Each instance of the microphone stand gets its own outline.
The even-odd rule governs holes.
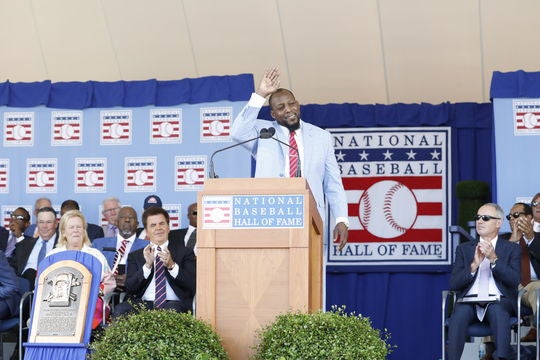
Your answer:
[[[268,129],[264,128],[262,129],[261,129],[258,136],[238,143],[217,150],[213,152],[210,158],[209,165],[209,178],[218,178],[217,174],[215,174],[214,165],[213,159],[216,154],[234,147],[236,147],[252,141],[256,140],[260,138],[263,139],[270,138],[273,134]],[[275,133],[275,128],[274,131]]]

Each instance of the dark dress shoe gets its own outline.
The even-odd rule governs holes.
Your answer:
[[[521,338],[521,342],[536,342],[537,334],[536,328],[532,327],[529,331],[525,336]]]

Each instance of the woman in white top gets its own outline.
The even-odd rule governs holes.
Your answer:
[[[60,233],[60,237],[55,248],[49,252],[48,256],[52,254],[67,250],[76,250],[85,252],[97,258],[100,262],[102,266],[101,285],[100,287],[104,298],[108,298],[108,295],[113,292],[116,286],[115,279],[106,259],[100,251],[92,247],[91,242],[86,232],[87,223],[83,214],[77,210],[70,210],[63,215],[60,221],[59,227]],[[102,314],[102,301],[98,301],[96,313]],[[96,315],[93,319],[100,319]]]

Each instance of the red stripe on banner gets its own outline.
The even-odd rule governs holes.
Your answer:
[[[348,203],[348,215],[352,217],[354,216],[357,217],[359,216],[359,204],[355,203]]]
[[[442,207],[442,203],[438,202],[437,203],[429,202],[417,202],[417,216],[426,215],[443,215]],[[358,217],[360,208],[358,203],[348,203],[348,215],[352,217]]]
[[[355,177],[343,177],[342,180],[345,190],[367,189],[374,184],[381,181],[390,180],[399,182],[405,185],[412,190],[417,189],[442,189],[442,176],[394,176],[392,177],[367,177],[363,178]]]
[[[366,230],[349,230],[349,235],[348,242],[353,243],[371,243],[400,242],[442,242],[443,233],[441,229],[409,229],[407,232],[400,236],[387,239],[377,237],[371,234]]]
[[[417,216],[424,215],[442,215],[442,203],[438,202],[418,202],[417,205]]]

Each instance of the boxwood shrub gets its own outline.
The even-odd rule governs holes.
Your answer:
[[[289,312],[278,316],[274,322],[262,328],[257,335],[258,345],[254,348],[255,352],[252,359],[257,360],[357,360],[379,360],[386,359],[388,354],[396,347],[389,344],[390,334],[385,330],[381,332],[373,328],[369,319],[353,313],[347,314],[344,307],[334,307],[328,312],[321,311],[311,314],[296,312]]]
[[[90,358],[97,360],[143,360],[151,359],[155,360],[182,359],[207,360],[228,360],[229,358],[221,343],[219,336],[215,333],[209,325],[195,318],[192,314],[180,313],[170,310],[147,310],[139,307],[135,313],[117,318],[101,333],[96,336],[96,340],[90,344]]]

